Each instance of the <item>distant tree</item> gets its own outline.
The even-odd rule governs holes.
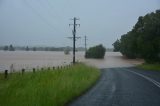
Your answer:
[[[9,48],[6,44],[6,46],[4,46],[3,50],[5,51],[9,50]]]
[[[29,51],[29,47],[28,46],[24,49],[27,51]]]
[[[102,44],[95,46],[90,48],[86,51],[85,58],[104,58],[105,53],[106,51],[105,46],[104,48]]]
[[[64,50],[64,54],[68,55],[69,53],[70,55],[70,48],[68,47],[67,46]]]
[[[9,46],[9,51],[15,51],[15,49],[12,44]]]
[[[49,47],[45,47],[44,49],[45,51],[49,51]]]
[[[37,50],[36,47],[33,47],[33,51],[36,51]]]
[[[112,45],[113,45],[114,49],[113,51],[116,52],[120,51],[120,40],[117,39]]]

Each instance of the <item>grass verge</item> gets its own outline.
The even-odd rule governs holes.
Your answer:
[[[149,64],[146,63],[142,64],[137,66],[137,67],[142,69],[149,70],[160,71],[160,64],[156,63],[158,64]]]
[[[69,101],[78,96],[94,84],[100,75],[100,72],[96,68],[85,66],[87,65],[81,64],[77,64],[67,69],[53,70],[48,71],[48,70],[43,71],[39,71],[35,73],[29,72],[27,72],[23,75],[18,73],[10,74],[8,78],[4,80],[4,75],[0,74],[0,105],[3,106],[60,106],[64,105]]]

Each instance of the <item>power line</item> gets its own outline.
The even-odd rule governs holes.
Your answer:
[[[52,10],[54,10],[54,12],[56,15],[53,15],[59,19],[60,18],[62,19],[62,17],[59,15],[60,14],[55,11],[55,7],[53,5],[52,6],[49,0],[45,0],[46,1],[46,3],[50,9],[51,8]],[[61,22],[60,20],[59,22]],[[52,13],[51,14],[52,14]],[[58,16],[58,17],[57,16]]]
[[[72,29],[73,39],[73,64],[75,64],[75,52],[76,44],[75,46],[76,36],[76,27],[79,26],[80,26],[80,24],[76,24],[76,21],[80,19],[77,18],[75,17],[72,19],[70,20],[73,20],[74,23],[73,24],[69,24],[69,26],[73,25],[73,31]]]
[[[24,2],[32,11],[33,12],[45,23],[53,30],[51,31],[55,30],[57,32],[63,33],[62,32],[57,30],[57,28],[56,28],[42,16],[35,8],[34,9],[30,3],[29,4],[27,0],[23,0]]]
[[[63,21],[63,19],[56,10],[54,6],[50,4],[53,4],[48,0],[43,1],[45,0],[43,0],[39,0],[42,1],[38,3],[42,6],[40,7],[42,7],[48,10],[46,12],[48,16],[52,19],[56,20],[57,21],[53,23],[57,24],[57,22],[59,26],[59,24],[63,25],[65,23],[61,21]],[[64,34],[66,34],[64,31],[64,30],[59,31]]]

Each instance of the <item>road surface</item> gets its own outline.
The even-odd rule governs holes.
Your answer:
[[[76,100],[71,103],[70,106],[160,106],[160,74],[159,72],[151,71],[145,71],[137,69],[132,67],[133,68],[114,68],[102,69],[101,72],[101,77],[98,82],[93,88],[83,95]]]

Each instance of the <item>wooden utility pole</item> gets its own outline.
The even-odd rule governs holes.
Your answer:
[[[85,36],[85,53],[87,50],[87,36]]]
[[[70,19],[74,21],[74,23],[73,24],[69,24],[69,26],[73,25],[73,31],[72,29],[73,39],[73,64],[75,64],[75,52],[76,44],[75,46],[76,36],[76,27],[79,26],[80,26],[80,24],[76,24],[76,21],[80,19],[77,18],[75,17],[72,19]]]

